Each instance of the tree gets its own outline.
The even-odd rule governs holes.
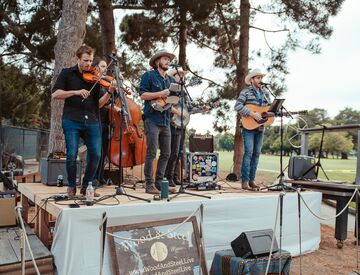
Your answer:
[[[80,47],[83,42],[85,35],[85,25],[87,16],[88,0],[78,0],[74,1],[70,0],[63,0],[62,15],[59,26],[59,30],[55,47],[55,67],[52,82],[52,86],[53,86],[62,68],[73,66],[76,62],[75,53],[76,49]],[[61,119],[64,101],[60,100],[51,100],[51,124],[49,146],[49,152],[53,152],[60,151],[65,152],[65,146],[64,139],[61,127]]]
[[[221,134],[219,141],[219,148],[223,150],[229,151],[233,151],[234,147],[234,135],[230,133],[226,133],[222,135]]]
[[[307,123],[309,128],[315,127],[320,125],[327,124],[331,123],[331,120],[326,110],[324,109],[318,108],[314,108],[314,109],[309,111],[306,118]]]
[[[359,124],[360,120],[360,112],[348,107],[345,108],[339,112],[339,114],[335,116],[334,120],[334,124],[337,125],[357,124]],[[355,148],[358,144],[357,139],[358,135],[358,131],[356,130],[352,130],[354,131],[348,131],[348,133],[352,138],[352,143],[353,141]]]

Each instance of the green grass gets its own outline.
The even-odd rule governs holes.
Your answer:
[[[330,180],[353,182],[355,181],[356,165],[356,158],[352,158],[347,160],[335,159],[329,158],[331,159],[321,159],[321,164],[324,169]],[[269,177],[275,178],[280,172],[280,156],[266,155],[261,155],[259,163],[258,170],[259,174],[263,174]],[[219,167],[220,171],[228,172],[232,172],[233,158],[233,152],[227,152],[219,151]],[[289,157],[283,157],[283,169],[287,166],[289,161]],[[319,177],[321,179],[326,179],[326,178],[320,168]],[[287,171],[284,172],[287,174]]]

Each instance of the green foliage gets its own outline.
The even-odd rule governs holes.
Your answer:
[[[225,133],[221,135],[218,142],[219,146],[219,149],[222,150],[229,151],[233,151],[234,149],[234,135],[230,133]]]

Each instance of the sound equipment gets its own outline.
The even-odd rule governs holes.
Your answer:
[[[298,155],[300,156],[292,156],[289,160],[288,173],[288,177],[291,179],[316,179],[316,175],[315,166],[316,161],[315,158],[308,156],[302,155]]]
[[[17,193],[9,191],[11,192],[0,192],[0,227],[7,226],[15,226],[16,224],[16,216],[15,212],[16,200],[16,194]]]
[[[191,135],[189,138],[189,151],[192,152],[210,152],[210,153],[214,151],[214,140],[212,135]]]
[[[202,183],[206,183],[213,182],[217,180],[218,165],[218,153],[202,153],[196,152],[198,153],[187,153],[186,164],[186,179],[190,186],[196,186]]]
[[[265,229],[263,230],[259,230],[243,232],[234,240],[231,242],[231,246],[234,252],[237,257],[245,258],[262,256],[269,253],[270,251],[272,241],[273,231],[272,229]],[[272,253],[278,251],[278,245],[275,237]]]
[[[42,158],[40,161],[40,165],[41,181],[44,185],[45,184],[52,186],[56,186],[57,184],[57,180],[59,175],[63,175],[63,183],[64,185],[68,185],[66,166],[66,159],[56,159]],[[76,161],[77,168],[76,181],[76,185],[80,185],[81,181],[80,182],[82,172],[82,168],[81,161]]]

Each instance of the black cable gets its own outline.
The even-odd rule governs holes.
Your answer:
[[[53,196],[51,196],[45,199],[42,200],[44,200],[43,204],[38,206],[39,207],[36,214],[30,222],[27,223],[30,224],[35,220],[35,219],[38,215],[42,207],[47,203],[49,199],[53,198]]]

